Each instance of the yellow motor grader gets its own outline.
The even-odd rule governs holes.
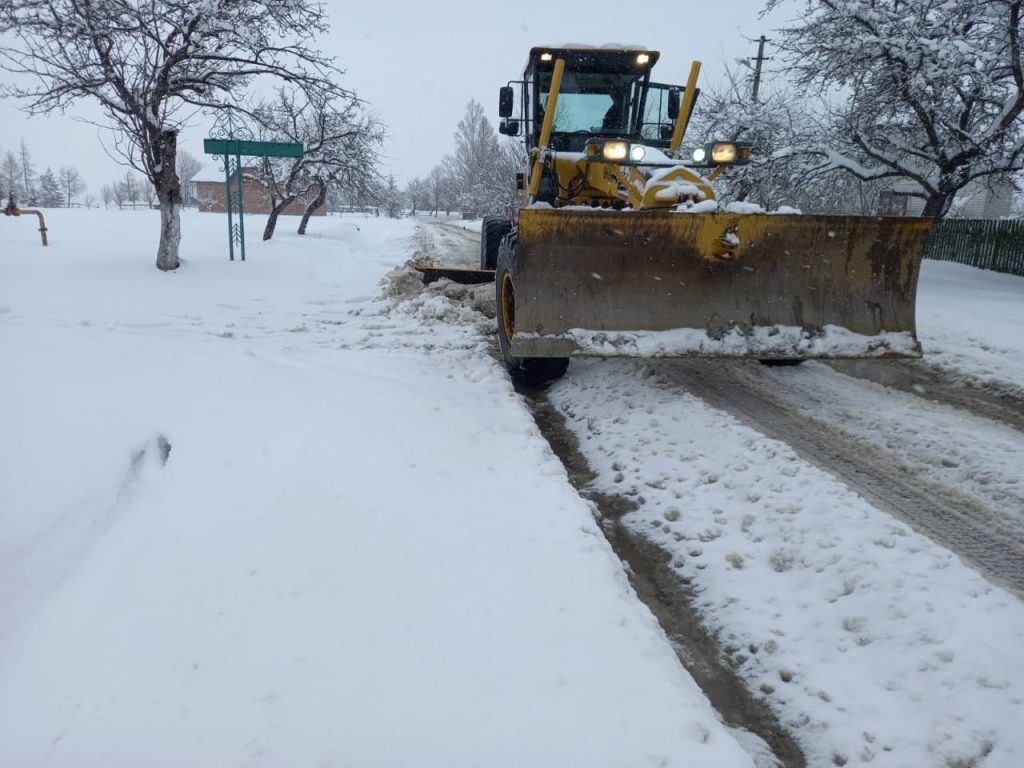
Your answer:
[[[573,355],[655,357],[693,356],[751,358],[782,364],[817,358],[919,357],[915,323],[916,280],[931,224],[931,219],[821,216],[764,212],[748,204],[719,205],[711,182],[729,166],[749,162],[751,147],[737,142],[705,142],[683,161],[680,148],[695,104],[700,63],[694,61],[685,86],[651,82],[651,71],[660,53],[642,48],[533,47],[522,77],[499,90],[500,133],[524,138],[530,162],[517,181],[524,199],[514,220],[488,217],[482,226],[480,279],[495,280],[498,337],[504,360],[514,380],[535,383],[561,377]],[[433,277],[460,278],[451,270],[440,270]]]

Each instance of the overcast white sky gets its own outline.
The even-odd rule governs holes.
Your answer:
[[[758,18],[764,0],[649,0],[638,5],[617,0],[570,2],[526,0],[504,4],[435,0],[431,3],[384,0],[357,4],[327,0],[333,30],[319,47],[335,56],[346,73],[342,83],[373,104],[390,131],[385,149],[389,170],[402,181],[427,173],[451,148],[453,131],[470,98],[481,102],[496,125],[498,88],[519,75],[530,46],[566,42],[635,44],[661,51],[662,57],[654,72],[662,82],[684,82],[692,59],[703,61],[702,84],[706,86],[721,79],[725,62],[756,54],[756,46],[747,40],[765,34],[800,10],[793,2],[766,19]],[[104,154],[98,129],[75,120],[72,115],[28,118],[9,100],[0,100],[0,151],[15,149],[24,137],[38,170],[70,164],[81,170],[93,192],[125,172]],[[209,128],[205,123],[184,129],[181,146],[202,157],[202,141]]]

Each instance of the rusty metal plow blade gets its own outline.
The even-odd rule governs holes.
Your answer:
[[[777,358],[920,357],[915,324],[915,297],[920,264],[932,222],[927,219],[712,213],[636,212],[524,209],[519,214],[517,252],[514,269],[515,319],[512,353],[524,357],[583,355],[659,357],[690,356]]]

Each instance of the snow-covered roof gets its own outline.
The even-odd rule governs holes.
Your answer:
[[[211,162],[206,164],[188,181],[195,182],[223,182],[225,177],[223,168],[219,163]]]
[[[542,44],[532,47],[539,48],[566,49],[566,50],[575,49],[591,50],[592,49],[614,50],[631,51],[645,51],[649,50],[646,46],[640,45],[630,45],[618,43],[604,43],[600,44],[582,43],[575,43],[547,44]]]

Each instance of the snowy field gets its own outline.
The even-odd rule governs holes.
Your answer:
[[[413,223],[356,217],[316,219],[305,239],[289,233],[293,220],[283,219],[274,242],[259,243],[259,217],[249,217],[249,262],[228,263],[222,216],[185,215],[182,270],[162,275],[153,266],[158,219],[152,212],[51,211],[51,247],[43,249],[30,220],[3,220],[0,238],[0,764],[7,766],[499,766],[752,765],[685,672],[648,610],[636,599],[615,556],[502,371],[489,357],[483,317],[434,293],[398,305],[381,297],[380,279],[411,255]]]
[[[249,262],[229,264],[222,216],[185,215],[182,270],[165,276],[153,268],[157,218],[152,212],[52,211],[47,250],[28,219],[0,224],[0,766],[336,765],[341,766],[749,766],[753,764],[683,670],[653,617],[638,601],[594,519],[492,354],[492,323],[476,310],[485,292],[438,284],[425,291],[397,268],[430,238],[412,222],[358,217],[316,219],[303,239],[283,220],[274,242],[259,243],[260,217],[250,217]],[[1024,610],[1020,601],[794,453],[633,361],[574,361],[567,377],[548,392],[596,473],[595,490],[637,501],[624,523],[671,552],[674,567],[698,592],[698,607],[749,683],[793,732],[812,766],[1020,768],[1024,757]],[[854,386],[818,363],[793,370],[763,372],[810,419],[825,418],[882,447],[915,443],[911,460],[927,478],[962,486],[1024,525],[1020,432],[874,385]],[[1024,280],[931,261],[923,267],[918,314],[926,365],[992,392],[1024,393]]]
[[[1006,392],[1024,400],[1024,278],[987,271],[949,262],[926,261],[922,266],[917,313],[919,337],[925,352],[925,363],[967,383],[999,393]]]

